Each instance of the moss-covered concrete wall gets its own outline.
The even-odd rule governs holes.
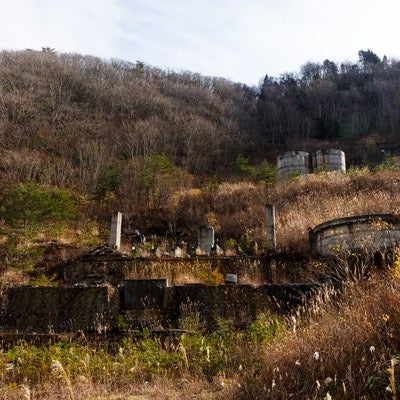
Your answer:
[[[254,320],[260,312],[270,311],[282,314],[304,302],[318,286],[314,284],[286,284],[280,285],[266,284],[256,287],[249,285],[225,285],[217,286],[195,285],[174,286],[167,315],[171,322],[178,327],[183,324],[186,317],[192,318],[196,312],[201,324],[207,327],[213,327],[223,320],[227,320],[237,326],[246,326]]]
[[[119,291],[115,288],[104,286],[95,286],[91,287],[11,287],[6,290],[1,310],[0,328],[5,331],[42,332],[48,333],[55,332],[69,332],[110,329],[115,327],[119,311]]]
[[[164,280],[147,280],[132,281],[128,280],[120,283],[119,287],[98,286],[80,287],[17,287],[7,289],[1,309],[0,331],[10,331],[48,333],[57,332],[97,331],[144,328],[188,328],[187,324],[195,318],[201,326],[211,328],[224,320],[238,326],[246,326],[257,317],[258,313],[268,310],[282,312],[301,303],[314,289],[316,285],[262,285],[258,287],[247,285],[224,285],[214,286],[201,284],[167,287]]]

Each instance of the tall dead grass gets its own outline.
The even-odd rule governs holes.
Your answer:
[[[212,384],[203,379],[193,379],[193,377],[182,377],[175,379],[160,376],[150,382],[144,381],[141,383],[134,382],[115,385],[108,385],[94,384],[88,380],[83,378],[72,385],[73,395],[66,388],[66,386],[57,382],[48,382],[42,385],[30,386],[26,384],[15,386],[12,385],[0,387],[0,400],[7,400],[106,400],[180,400],[184,399],[203,400],[224,400],[226,391],[219,383]]]
[[[308,248],[308,229],[328,220],[356,215],[379,213],[389,213],[400,214],[400,187],[399,182],[400,172],[395,170],[372,173],[367,169],[350,170],[347,174],[335,173],[312,174],[296,179],[285,184],[277,184],[274,194],[270,195],[269,200],[277,205],[277,240],[281,249],[295,249],[302,250]]]
[[[331,301],[316,303],[314,317],[303,326],[297,327],[305,321],[292,319],[292,330],[287,332],[286,336],[274,344],[263,349],[262,367],[251,376],[246,377],[245,384],[237,397],[243,399],[286,399],[290,398],[301,399],[377,399],[394,398],[400,375],[396,368],[393,372],[394,386],[390,385],[388,370],[393,359],[397,361],[400,354],[400,339],[398,335],[400,324],[400,281],[395,279],[348,285],[344,290],[339,300],[334,296]]]

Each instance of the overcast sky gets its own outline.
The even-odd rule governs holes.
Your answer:
[[[60,52],[72,52],[97,56],[107,59],[116,58],[134,62],[138,60],[154,66],[180,71],[188,70],[206,75],[223,77],[235,81],[255,85],[267,74],[276,77],[285,72],[295,72],[307,61],[321,62],[328,58],[334,61],[357,61],[359,49],[372,49],[379,57],[400,58],[399,25],[400,0],[167,0],[0,0],[0,49],[15,50],[29,48],[39,50],[43,47],[51,47]]]

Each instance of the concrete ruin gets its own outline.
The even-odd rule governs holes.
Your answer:
[[[62,286],[56,287],[10,287],[4,290],[0,299],[0,333],[14,334],[19,333],[48,335],[81,332],[128,332],[144,328],[170,330],[186,329],[187,321],[195,316],[201,327],[212,329],[222,320],[226,320],[239,327],[245,327],[254,320],[259,313],[267,310],[282,313],[303,303],[314,291],[319,289],[326,277],[306,274],[308,281],[301,281],[303,268],[310,260],[305,255],[275,253],[274,206],[267,206],[267,236],[273,245],[269,253],[258,256],[167,258],[143,258],[128,256],[116,250],[116,242],[111,246],[101,246],[81,255],[72,261],[58,266],[53,272],[57,273]],[[400,243],[400,218],[390,214],[375,214],[343,218],[323,223],[310,230],[310,244],[313,254],[320,256],[336,255],[338,251],[385,250]],[[210,252],[214,242],[213,231],[208,229],[203,232],[205,245]],[[182,282],[182,276],[199,277],[199,281]],[[217,282],[203,283],[210,277],[222,278]],[[294,269],[299,267],[299,274],[295,276]]]
[[[116,212],[112,215],[112,219],[110,233],[109,244],[112,248],[119,249],[121,244],[121,239],[122,217],[122,213],[120,212]]]
[[[198,235],[198,248],[202,255],[203,254],[208,256],[210,255],[215,243],[214,230],[215,229],[211,226],[203,226],[199,228]]]
[[[208,285],[196,284],[177,286],[168,286],[166,280],[125,280],[116,287],[105,285],[83,287],[13,287],[6,289],[1,311],[0,326],[2,332],[16,332],[48,334],[72,332],[94,332],[103,333],[115,331],[154,328],[180,329],[185,328],[185,320],[197,316],[199,324],[203,327],[212,329],[221,320],[231,321],[235,326],[247,326],[261,312],[267,310],[282,312],[302,303],[316,288],[315,284],[280,285],[267,284],[256,287],[248,285]]]
[[[266,242],[269,250],[277,251],[276,250],[277,243],[276,240],[276,231],[275,210],[275,206],[273,205],[266,205]]]
[[[279,178],[286,178],[292,176],[293,174],[300,175],[305,175],[323,170],[346,172],[346,165],[345,154],[342,150],[336,149],[330,149],[326,150],[318,150],[310,153],[303,151],[289,151],[277,157],[277,172]]]
[[[312,252],[319,255],[335,255],[344,251],[366,251],[373,252],[386,250],[400,244],[400,218],[392,214],[371,214],[342,218],[329,221],[323,223],[310,230],[310,244]]]
[[[105,285],[100,286],[82,287],[13,287],[7,288],[2,302],[0,323],[1,331],[30,332],[47,333],[60,332],[97,331],[110,329],[115,326],[119,308],[120,296],[117,288]]]
[[[206,329],[212,329],[223,319],[239,327],[245,327],[254,320],[259,313],[267,310],[282,313],[304,302],[320,285],[306,282],[293,284],[273,283],[278,270],[283,269],[289,264],[285,258],[280,264],[279,257],[203,257],[186,259],[184,263],[178,259],[156,260],[128,258],[107,246],[82,255],[72,262],[61,266],[58,271],[63,283],[60,287],[10,287],[4,290],[1,300],[0,317],[0,334],[34,334],[49,335],[81,332],[108,333],[128,332],[142,328],[172,330],[186,329],[187,321],[195,316],[200,326]],[[212,275],[215,270],[226,280],[218,284],[192,283],[176,283],[178,273],[187,274],[190,268],[192,273],[202,269]],[[245,284],[244,278],[259,279],[259,285]]]
[[[278,177],[281,178],[289,177],[293,174],[304,175],[308,174],[310,172],[309,159],[309,153],[304,151],[291,151],[277,157],[277,169]]]
[[[167,279],[170,285],[180,284],[182,276],[200,276],[205,277],[213,271],[217,271],[223,276],[228,273],[233,273],[252,281],[260,283],[265,282],[272,282],[270,262],[265,262],[264,257],[250,256],[196,257],[184,258],[146,258],[130,257],[106,247],[100,247],[82,255],[71,262],[60,266],[57,270],[60,277],[66,285],[97,285],[107,283],[114,286],[125,280],[150,279]]]

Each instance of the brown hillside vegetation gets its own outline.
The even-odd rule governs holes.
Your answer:
[[[112,210],[119,209],[124,213],[131,228],[138,226],[165,232],[171,222],[174,230],[192,233],[187,217],[197,224],[204,214],[201,210],[181,210],[193,201],[190,190],[194,187],[203,193],[198,197],[215,205],[207,205],[208,212],[220,214],[217,197],[223,198],[231,189],[246,202],[244,191],[229,188],[221,183],[248,180],[256,187],[250,190],[261,203],[275,197],[256,183],[273,183],[276,175],[273,165],[277,155],[287,150],[323,148],[337,146],[346,150],[348,163],[364,162],[373,166],[382,161],[383,154],[397,154],[399,61],[395,60],[381,60],[370,51],[360,51],[359,63],[338,65],[328,60],[321,64],[305,64],[298,74],[284,74],[278,79],[267,77],[258,89],[220,78],[206,77],[196,73],[165,71],[139,62],[133,63],[121,60],[107,60],[76,54],[60,54],[44,49],[40,51],[0,51],[0,187],[2,191],[21,182],[35,182],[39,184],[66,188],[85,198],[87,214],[105,224]],[[229,221],[224,221],[223,240],[234,234],[235,226],[228,228]],[[263,215],[253,211],[247,225],[260,226],[255,220]],[[247,229],[246,221],[233,223]],[[328,217],[328,211],[320,216],[322,220]],[[284,221],[289,227],[296,222]],[[247,213],[244,203],[242,213]]]
[[[0,189],[4,190],[23,181],[66,188],[97,202],[88,207],[98,219],[104,210],[108,218],[109,211],[118,207],[127,215],[137,216],[149,209],[159,215],[171,195],[191,186],[194,178],[198,183],[229,177],[234,169],[233,161],[256,140],[256,92],[248,87],[219,78],[206,77],[189,72],[177,73],[153,68],[138,62],[134,64],[119,60],[105,61],[94,57],[75,54],[58,54],[47,51],[38,52],[28,50],[19,52],[1,51],[0,56]]]
[[[101,186],[103,177],[115,167],[127,172],[135,168],[152,153],[165,153],[170,161],[186,171],[198,175],[220,172],[229,167],[239,148],[245,146],[254,131],[255,92],[245,86],[216,78],[210,78],[187,72],[178,74],[149,67],[140,63],[133,64],[119,60],[104,61],[94,57],[75,54],[56,54],[48,51],[38,52],[27,50],[20,52],[10,52],[4,51],[0,53],[0,134],[2,178],[10,181],[33,180],[42,183],[73,187],[85,193],[93,193]]]

